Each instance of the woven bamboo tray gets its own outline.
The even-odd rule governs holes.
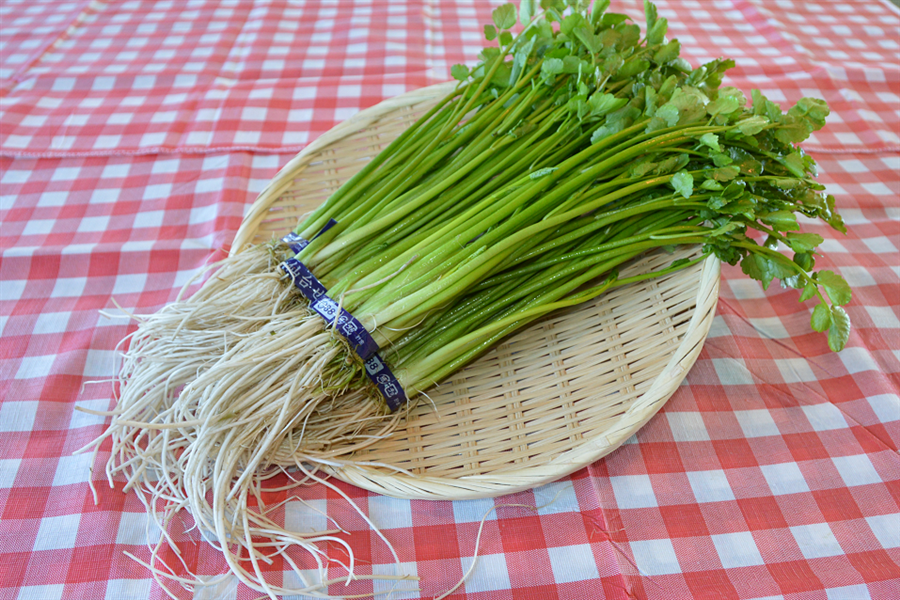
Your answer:
[[[619,288],[594,301],[547,317],[509,339],[435,389],[410,412],[397,431],[357,456],[359,461],[397,467],[350,466],[332,469],[333,476],[371,491],[395,497],[440,500],[491,497],[531,488],[560,478],[612,452],[646,423],[675,391],[694,362],[708,333],[718,299],[719,263],[713,258],[666,277]],[[281,170],[253,204],[234,241],[234,249],[280,237],[292,229],[300,216],[315,208],[389,142],[453,88],[452,83],[429,87],[388,100],[361,112],[315,140]],[[656,254],[645,257],[629,269],[667,264],[678,256]],[[699,249],[684,249],[678,255],[693,256]]]

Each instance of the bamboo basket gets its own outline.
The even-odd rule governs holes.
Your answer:
[[[350,465],[330,469],[332,476],[374,492],[400,498],[446,500],[493,497],[527,489],[564,477],[615,450],[649,420],[673,394],[697,358],[712,322],[718,297],[719,262],[712,258],[666,277],[619,288],[591,302],[546,317],[507,340],[433,390],[414,407],[394,433],[357,455],[358,461],[394,467]],[[383,102],[359,113],[315,140],[280,171],[252,205],[232,246],[236,249],[282,236],[294,227],[299,217],[316,207],[402,131],[453,88],[453,82],[424,88]],[[667,264],[677,256],[658,254],[646,256],[623,272]],[[678,251],[681,256],[696,256],[697,248]]]

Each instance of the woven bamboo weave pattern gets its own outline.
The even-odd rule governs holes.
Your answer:
[[[599,459],[623,443],[658,411],[679,385],[699,353],[715,312],[719,279],[718,261],[711,259],[668,276],[619,288],[592,302],[550,315],[514,336],[430,391],[410,412],[398,430],[358,455],[359,461],[394,467],[350,466],[332,470],[336,477],[376,492],[403,498],[454,499],[498,496],[553,481]],[[299,216],[313,209],[452,87],[442,84],[400,96],[366,110],[317,139],[280,171],[252,206],[235,240],[234,249],[279,237],[294,227]],[[696,256],[700,249],[688,248],[671,255],[659,253],[646,256],[622,271],[622,277],[640,270],[659,268],[682,256]]]

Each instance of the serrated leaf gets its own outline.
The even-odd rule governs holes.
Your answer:
[[[812,313],[810,323],[813,330],[821,333],[829,329],[832,324],[832,309],[825,303],[819,303],[814,309]]]
[[[451,76],[455,79],[462,81],[466,80],[469,75],[469,69],[466,65],[460,64],[456,64],[451,67],[450,72]]]
[[[721,147],[719,146],[718,137],[715,133],[706,133],[697,140],[702,144],[711,148],[717,152],[721,152]]]
[[[700,189],[711,191],[720,191],[724,189],[724,186],[714,180],[710,179],[705,179],[701,185],[700,184]]]
[[[814,251],[824,240],[823,236],[813,233],[787,233],[788,244],[796,253],[809,253]]]
[[[828,296],[835,305],[842,306],[848,304],[852,298],[852,292],[850,287],[844,279],[840,275],[829,270],[817,272],[816,279],[825,290]]]
[[[837,352],[843,349],[849,337],[851,326],[849,316],[843,308],[837,306],[832,308],[833,323],[828,334],[828,343],[831,350]]]
[[[492,12],[493,23],[501,30],[510,29],[516,24],[517,16],[517,12],[515,7],[513,4],[509,3],[500,6]]]
[[[497,36],[497,29],[492,25],[484,25],[484,35],[487,41],[493,41]]]
[[[499,36],[499,42],[501,46],[509,46],[513,41],[513,36],[511,32],[507,31],[503,31]]]
[[[805,97],[799,100],[795,105],[788,110],[788,115],[792,116],[798,121],[804,122],[808,127],[811,132],[820,129],[825,126],[826,118],[830,113],[830,109],[825,101],[820,99]]]
[[[685,171],[681,171],[672,176],[671,184],[677,193],[681,194],[685,198],[689,198],[693,192],[693,176],[689,173]]]

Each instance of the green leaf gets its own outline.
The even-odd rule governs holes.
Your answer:
[[[604,12],[608,9],[610,4],[610,0],[595,0],[593,8],[591,15],[591,22],[596,26],[601,19]]]
[[[705,179],[701,185],[700,184],[700,189],[711,191],[719,191],[725,189],[722,185],[714,180],[710,179]]]
[[[588,104],[590,107],[592,116],[602,116],[619,109],[626,105],[629,101],[625,98],[616,98],[612,93],[594,93],[588,100]]]
[[[647,40],[648,45],[654,45],[662,43],[665,37],[667,30],[667,19],[658,17],[657,7],[648,0],[644,0],[644,5],[646,22]]]
[[[826,102],[820,99],[804,97],[798,100],[797,104],[789,109],[788,114],[796,119],[805,123],[809,126],[811,132],[820,129],[826,125],[826,117],[830,114],[830,110]]]
[[[742,108],[745,104],[746,100],[742,93],[734,88],[725,87],[720,90],[718,98],[707,105],[706,109],[709,115],[713,116],[730,114]]]
[[[723,167],[731,165],[733,163],[733,159],[728,155],[724,153],[720,153],[716,154],[712,154],[711,157],[716,167]],[[738,171],[739,174],[739,168]]]
[[[513,41],[513,36],[511,32],[507,31],[503,31],[499,37],[499,42],[501,46],[509,46]]]
[[[799,229],[795,214],[790,211],[775,211],[770,213],[759,215],[761,221],[772,226],[777,231],[795,231]]]
[[[674,89],[669,103],[677,108],[680,116],[678,122],[679,125],[684,125],[696,122],[706,117],[705,98],[698,92],[692,88],[686,87]]]
[[[629,79],[649,69],[650,65],[649,61],[641,59],[642,60],[634,60],[626,61],[624,65],[619,70],[617,74],[617,79]]]
[[[456,64],[451,67],[450,72],[451,76],[455,79],[462,81],[466,80],[469,76],[469,69],[466,65],[460,64]]]
[[[722,152],[718,142],[718,136],[713,133],[706,133],[697,140],[702,144],[707,146],[718,152]]]
[[[612,28],[621,23],[629,19],[628,15],[616,13],[605,13],[602,17],[601,26],[605,28]]]
[[[661,119],[669,127],[675,127],[679,122],[680,113],[677,107],[670,103],[669,103],[657,109],[655,117]]]
[[[654,62],[661,65],[668,63],[678,58],[680,51],[680,42],[676,39],[665,45],[656,52],[653,57]]]
[[[497,36],[497,29],[492,25],[484,25],[484,35],[487,41],[493,41]]]
[[[693,176],[689,173],[685,171],[681,171],[672,176],[671,184],[674,188],[676,192],[681,194],[685,198],[689,198],[693,192]]]
[[[556,58],[551,58],[549,59],[545,59],[542,65],[541,71],[542,75],[549,76],[558,74],[563,72],[564,68],[563,60]]]
[[[832,309],[825,303],[819,303],[812,312],[810,324],[813,330],[821,333],[827,330],[832,324]]]
[[[566,16],[560,26],[560,32],[570,38],[575,37],[575,30],[581,28],[585,25],[584,17],[578,13],[573,13]],[[592,28],[591,29],[591,33],[593,33]]]
[[[740,171],[738,167],[731,165],[712,170],[709,174],[709,177],[720,182],[730,181],[739,175]]]
[[[801,268],[805,271],[809,272],[814,268],[815,264],[815,259],[812,253],[806,252],[796,252],[792,260]]]
[[[755,135],[762,131],[763,129],[769,122],[767,118],[763,116],[753,116],[742,120],[737,123],[737,126],[740,132],[745,135]]]
[[[658,13],[657,8],[650,0],[644,0],[644,10],[645,14],[646,26],[648,30],[652,28],[656,23],[658,17]]]
[[[493,21],[499,30],[511,29],[516,23],[517,18],[516,9],[513,4],[509,3],[500,6],[492,12]]]
[[[805,286],[800,296],[799,301],[804,302],[816,296],[817,291],[817,287],[815,283],[809,281]]]
[[[741,260],[741,271],[751,278],[762,282],[763,290],[767,289],[772,280],[772,276],[768,274],[766,267],[764,258],[754,253],[751,253]]]
[[[833,318],[833,323],[828,334],[828,343],[831,350],[837,352],[843,349],[849,337],[851,326],[849,316],[843,308],[837,306],[832,308]]]
[[[842,306],[848,304],[852,297],[852,292],[850,287],[844,279],[840,275],[829,270],[817,272],[816,278],[818,282],[825,290],[828,296],[835,305]]]
[[[580,26],[574,30],[574,34],[584,45],[591,54],[597,54],[602,50],[603,46],[600,38],[595,35],[591,27]]]
[[[534,0],[521,0],[519,8],[519,18],[522,25],[528,25],[535,14],[535,4]]]
[[[818,245],[824,241],[823,237],[814,233],[788,233],[787,236],[788,244],[796,253],[809,253],[814,251]]]

